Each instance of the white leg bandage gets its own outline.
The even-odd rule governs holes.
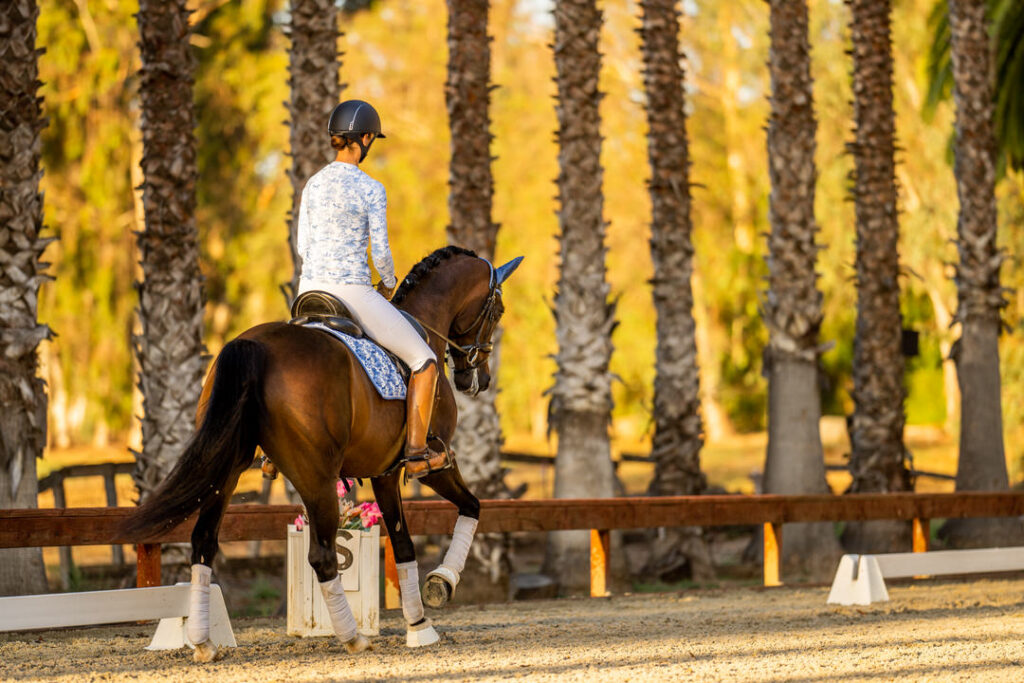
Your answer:
[[[457,577],[463,571],[473,537],[478,524],[478,520],[460,515],[456,522],[451,543],[442,562],[442,566],[449,568]]]
[[[187,632],[189,640],[194,644],[200,644],[209,640],[210,623],[209,618],[210,614],[209,605],[212,568],[201,564],[193,564],[191,568],[191,585],[189,597],[189,608],[187,624]]]
[[[333,579],[319,584],[330,615],[331,621],[335,634],[343,643],[347,643],[357,636],[357,624],[345,595],[340,574]]]
[[[396,564],[398,572],[400,590],[402,601],[403,613],[408,624],[413,624],[421,620],[424,616],[424,610],[420,593],[417,562],[414,560],[406,563]]]

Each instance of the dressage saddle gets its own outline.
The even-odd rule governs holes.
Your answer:
[[[290,324],[302,325],[318,322],[343,333],[358,338],[366,338],[382,346],[378,341],[370,338],[357,323],[346,305],[339,299],[330,293],[319,290],[311,290],[301,294],[292,302]],[[418,320],[408,313],[399,309],[402,314],[425,342],[429,342],[428,335]],[[400,361],[400,368],[404,366]]]

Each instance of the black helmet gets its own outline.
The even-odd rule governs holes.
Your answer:
[[[381,132],[381,123],[380,118],[373,106],[362,100],[348,100],[337,105],[330,116],[328,130],[330,135],[347,135],[352,134],[353,137],[369,133],[374,134],[378,139],[387,137]]]

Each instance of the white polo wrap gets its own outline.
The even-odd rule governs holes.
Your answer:
[[[455,526],[451,543],[442,562],[442,566],[452,571],[458,578],[464,567],[479,520],[460,515],[457,519]],[[459,582],[457,577],[455,583]]]
[[[191,568],[191,586],[189,596],[189,608],[187,624],[187,634],[190,641],[194,644],[200,644],[209,640],[210,624],[210,611],[209,606],[212,569],[206,565],[198,564],[193,564]]]
[[[397,564],[400,591],[402,602],[403,613],[408,624],[413,624],[421,620],[424,616],[424,610],[420,593],[417,561],[413,561]]]
[[[333,579],[320,583],[321,590],[330,615],[332,625],[335,633],[342,642],[348,642],[357,636],[357,623],[349,605],[342,584],[342,580],[340,574]]]

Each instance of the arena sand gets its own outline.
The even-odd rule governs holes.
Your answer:
[[[661,681],[676,680],[804,682],[821,681],[1024,681],[1024,578],[957,581],[919,583],[890,586],[891,602],[868,607],[842,608],[826,606],[827,588],[735,588],[590,599],[557,600],[495,605],[454,607],[433,617],[442,639],[438,646],[412,651],[404,646],[404,625],[398,612],[386,612],[374,651],[349,657],[332,638],[300,639],[286,636],[282,619],[237,619],[234,624],[239,645],[223,661],[203,666],[192,664],[190,651],[144,652],[154,626],[129,625],[0,635],[0,681],[321,681],[344,680],[466,681],[522,679],[541,681]]]

